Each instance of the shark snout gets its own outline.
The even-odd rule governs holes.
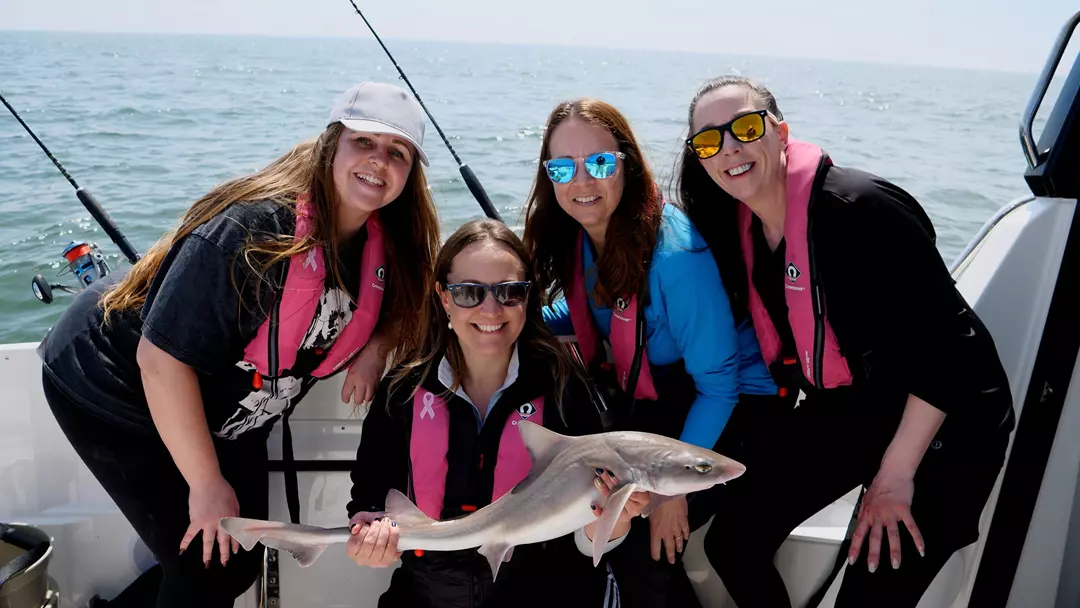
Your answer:
[[[715,468],[720,471],[718,478],[717,483],[725,483],[739,477],[746,472],[746,466],[739,462],[729,458],[721,457]]]
[[[684,484],[694,487],[690,491],[698,491],[705,490],[719,484],[724,484],[737,478],[745,473],[746,467],[742,463],[727,457],[713,453],[711,458],[700,461],[696,464],[684,466],[685,472],[689,477],[683,477]]]

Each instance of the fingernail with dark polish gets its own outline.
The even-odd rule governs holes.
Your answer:
[[[610,476],[614,477],[614,473],[610,470],[607,470],[607,474]]]
[[[391,523],[391,527],[396,527],[396,521],[392,521]]]
[[[595,506],[597,505],[590,505],[590,508],[594,511],[595,511],[597,507]]]
[[[598,476],[603,474],[604,473],[604,469],[600,468],[596,468],[595,471]]]

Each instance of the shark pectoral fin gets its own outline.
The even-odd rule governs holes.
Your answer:
[[[296,559],[300,566],[306,568],[316,561],[324,551],[327,545],[306,545],[275,538],[271,538],[263,537],[262,542],[265,546],[289,553]]]
[[[614,493],[610,495],[606,503],[603,507],[603,512],[598,521],[593,542],[593,555],[594,567],[599,564],[611,535],[629,497],[637,488],[636,484],[631,483],[624,486]]]
[[[514,548],[512,545],[497,543],[491,543],[483,545],[479,548],[478,552],[487,558],[492,572],[493,581],[497,578],[497,574],[500,567],[501,563],[510,561]]]
[[[677,497],[675,496],[667,496],[655,493],[656,492],[650,492],[650,501],[640,515],[642,518],[646,518],[661,505]]]
[[[386,499],[386,514],[393,521],[403,526],[418,525],[434,522],[434,520],[428,516],[409,500],[406,496],[396,489],[390,489],[387,494]]]

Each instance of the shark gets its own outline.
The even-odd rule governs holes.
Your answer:
[[[385,514],[397,524],[399,531],[397,550],[449,551],[476,548],[488,561],[494,579],[501,564],[510,560],[515,546],[549,541],[596,522],[596,539],[609,538],[629,497],[635,492],[648,492],[651,500],[641,515],[646,518],[659,504],[676,497],[709,488],[739,478],[746,470],[744,465],[716,452],[661,435],[634,431],[615,431],[579,436],[565,436],[531,422],[521,421],[517,427],[533,462],[529,474],[511,490],[488,505],[466,516],[440,521],[428,517],[403,494],[393,488],[387,493]],[[249,552],[258,543],[291,554],[303,568],[315,563],[328,545],[348,542],[352,535],[348,527],[329,528],[235,517],[222,518],[218,524]],[[611,471],[618,483],[606,500],[593,483],[598,471]],[[599,564],[607,543],[593,542],[593,567]],[[599,519],[591,507],[601,505],[603,510]]]

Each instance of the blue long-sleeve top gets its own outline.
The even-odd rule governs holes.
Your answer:
[[[712,449],[728,421],[740,394],[776,394],[777,388],[763,360],[753,327],[749,319],[736,326],[729,301],[713,257],[704,240],[684,213],[674,205],[664,205],[663,217],[648,276],[650,300],[645,310],[647,333],[646,355],[651,366],[669,365],[682,360],[694,381],[698,395],[688,412],[680,439],[691,444]],[[590,310],[601,335],[608,338],[612,308],[599,306],[592,297],[595,285],[595,257],[589,239],[584,233],[583,266]],[[561,297],[543,310],[544,320],[556,335],[574,334],[565,297]]]

